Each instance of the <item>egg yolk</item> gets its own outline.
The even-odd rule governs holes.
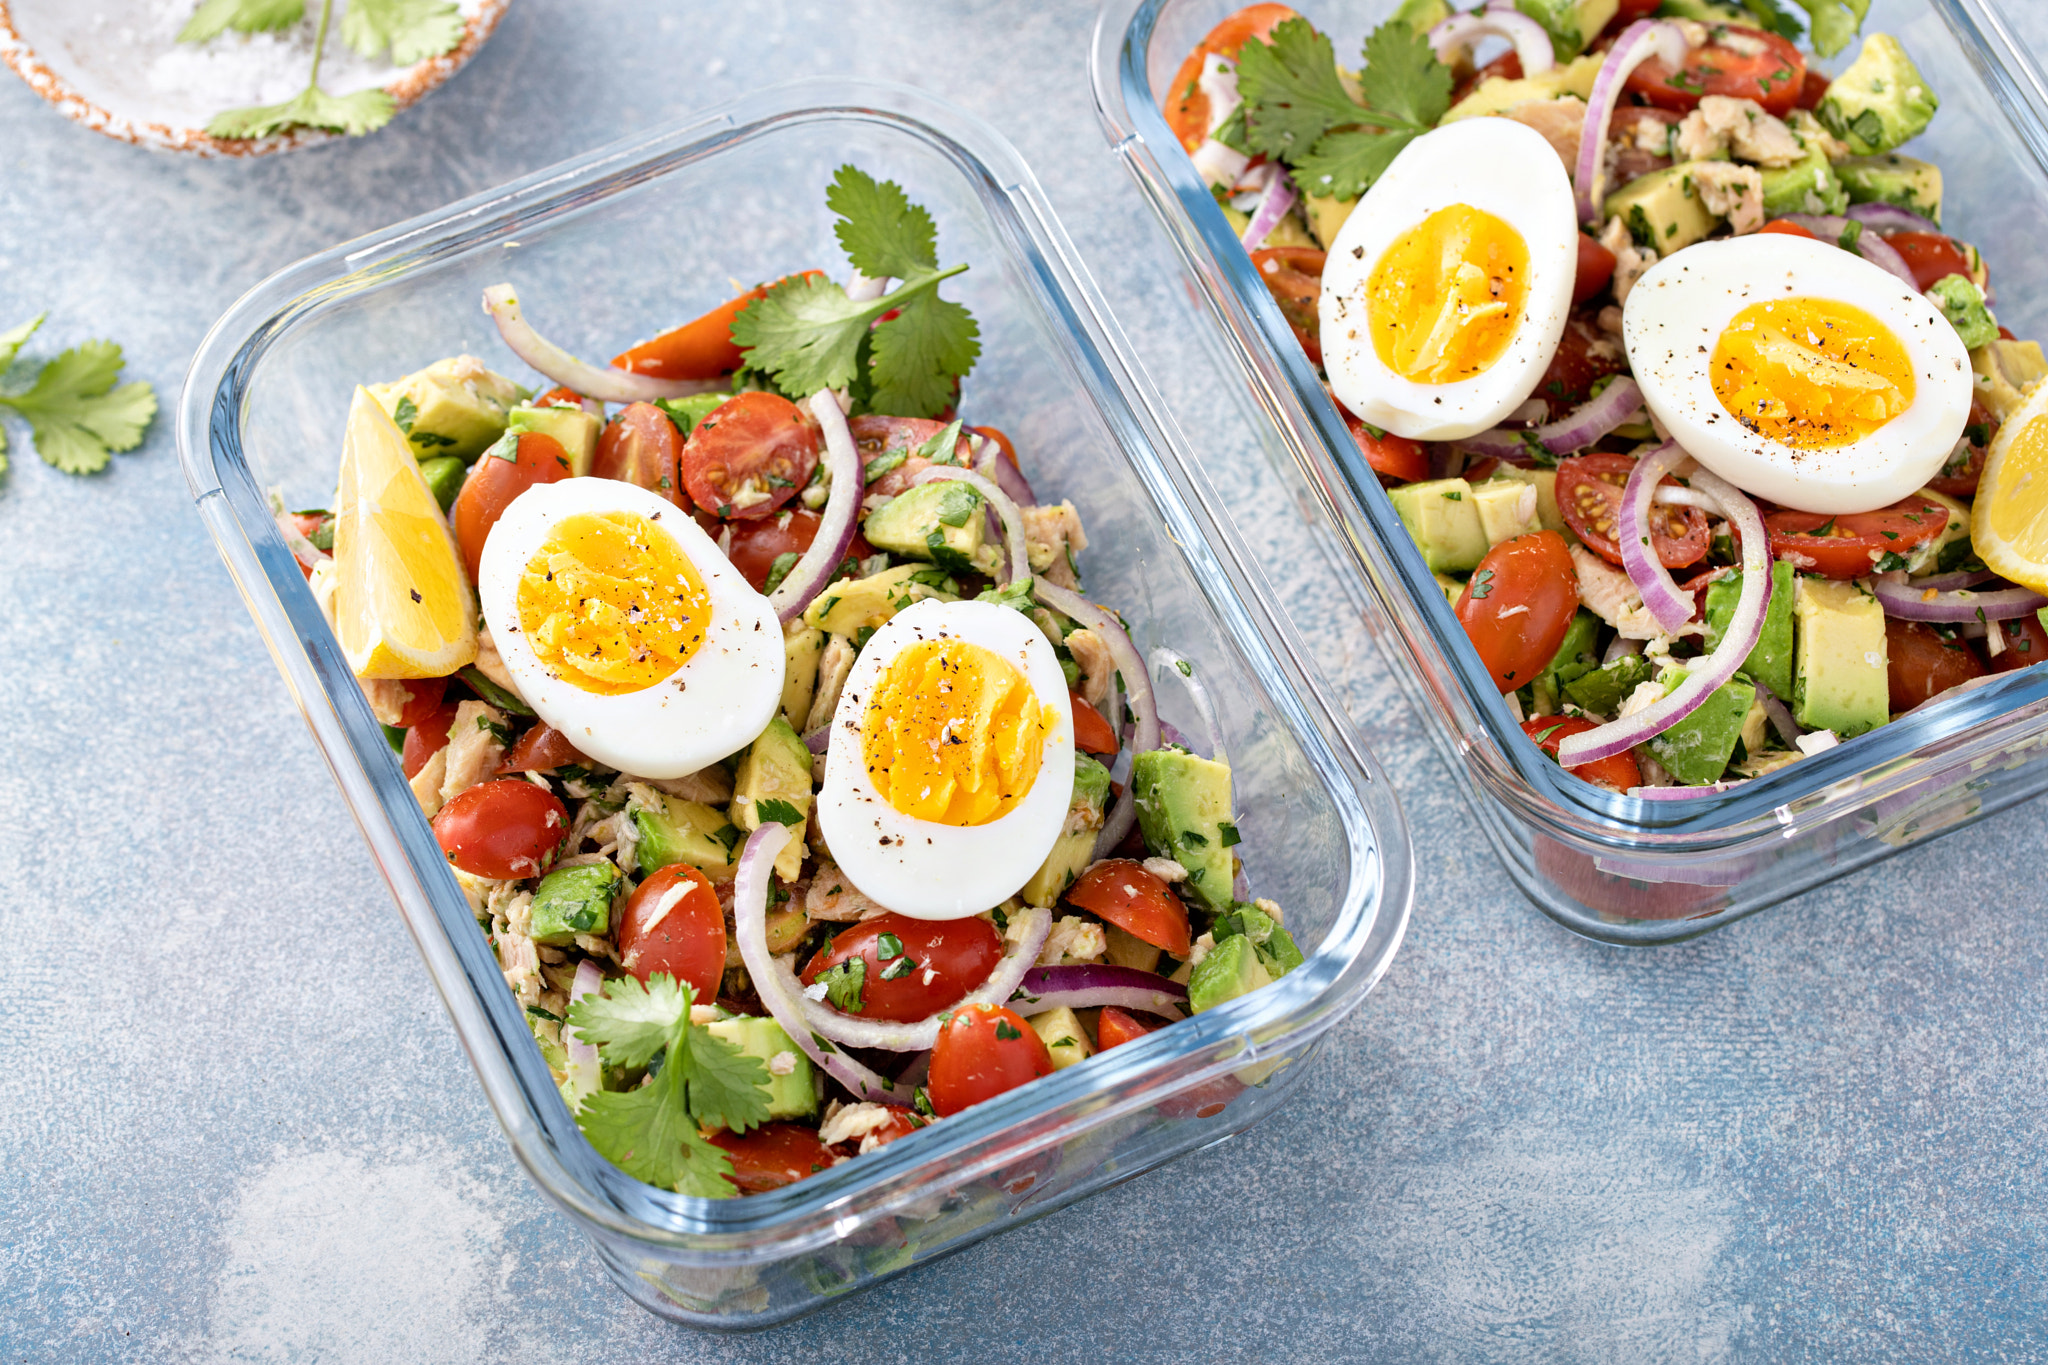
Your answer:
[[[1749,305],[1737,313],[1722,333],[1711,358],[1712,389],[1727,412],[1750,431],[1797,449],[1837,447],[1867,437],[1912,405],[1916,379],[1904,345],[1881,321],[1857,307],[1831,299],[1797,296]]]
[[[1466,204],[1458,204],[1436,211],[1401,235],[1377,262],[1367,282],[1367,319],[1378,358],[1393,372],[1418,384],[1450,384],[1482,374],[1503,355],[1522,320],[1527,293],[1528,249],[1520,234],[1500,218]]]
[[[560,519],[526,567],[516,588],[519,623],[536,657],[553,675],[588,693],[618,695],[644,690],[676,672],[699,649],[712,618],[710,598],[701,576],[671,535],[644,516],[628,511],[574,514]]]
[[[874,788],[901,814],[955,827],[983,825],[1009,813],[1032,787],[1040,769],[1045,738],[1055,721],[1052,709],[1040,704],[1021,670],[997,653],[962,639],[923,640],[900,651],[883,671],[868,702],[863,725],[863,759]]]

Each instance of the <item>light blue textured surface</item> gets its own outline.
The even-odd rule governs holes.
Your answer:
[[[187,498],[163,419],[144,448],[88,482],[42,467],[10,424],[13,470],[0,478],[0,943],[0,1348],[17,1360],[443,1361],[1151,1360],[2029,1358],[2047,1356],[2044,1200],[2046,809],[2018,809],[1683,948],[1629,954],[1573,940],[1523,904],[1487,855],[1322,564],[1292,548],[1287,512],[1196,349],[1153,225],[1097,134],[1082,71],[1091,10],[1079,3],[765,3],[693,14],[634,0],[519,0],[489,48],[443,92],[375,138],[248,166],[165,159],[112,144],[54,117],[18,82],[0,79],[0,325],[50,308],[39,352],[109,334],[169,406],[202,331],[245,287],[304,253],[737,94],[751,81],[840,71],[919,82],[992,119],[1029,158],[1163,389],[1245,513],[1246,530],[1401,789],[1415,828],[1422,893],[1408,944],[1372,1000],[1337,1031],[1298,1103],[1253,1133],[793,1325],[749,1339],[704,1338],[663,1324],[624,1301],[511,1161],[416,957]]]

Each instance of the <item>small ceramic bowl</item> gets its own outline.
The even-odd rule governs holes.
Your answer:
[[[0,0],[0,57],[43,98],[66,116],[106,136],[149,149],[212,156],[248,157],[295,149],[341,136],[332,132],[301,128],[258,139],[217,139],[204,132],[212,117],[225,109],[280,103],[302,90],[312,59],[311,23],[277,34],[225,34],[204,44],[179,44],[175,37],[195,6],[160,0],[103,0],[90,6],[74,0]],[[338,96],[381,85],[401,112],[437,88],[474,55],[495,29],[510,0],[457,0],[466,30],[454,49],[406,68],[361,58],[330,31],[321,68],[322,87]]]

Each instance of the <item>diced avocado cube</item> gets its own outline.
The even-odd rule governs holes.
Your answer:
[[[800,873],[805,847],[805,826],[812,799],[811,756],[809,749],[789,724],[778,715],[748,749],[735,774],[731,821],[742,833],[751,833],[767,819],[794,815],[782,822],[791,826],[792,837],[775,859],[775,872],[786,881],[794,881]]]
[[[1139,827],[1148,849],[1156,856],[1177,860],[1189,873],[1184,888],[1214,913],[1228,908],[1232,897],[1235,827],[1232,823],[1231,770],[1225,765],[1175,748],[1137,754],[1132,761],[1131,781]]]
[[[658,400],[655,405],[667,414],[683,436],[688,437],[696,425],[734,397],[732,393],[709,393],[692,395],[680,399]]]
[[[1944,568],[1944,560],[1971,554],[1972,507],[1968,504],[1929,488],[1924,488],[1912,496],[1942,505],[1950,514],[1940,534],[1916,547],[1905,555],[1901,563],[1882,558],[1874,568],[1877,573],[1902,568],[1910,575],[1917,576]]]
[[[1551,38],[1555,57],[1561,64],[1577,57],[1615,16],[1619,8],[1619,0],[1516,0],[1516,8],[1542,25]]]
[[[1511,479],[1489,480],[1472,486],[1471,493],[1484,533],[1490,546],[1539,530],[1538,512],[1539,497],[1534,485]]]
[[[556,1084],[561,1086],[568,1077],[568,1058],[560,1031],[560,1022],[545,1011],[529,1006],[525,1012],[530,1031]]]
[[[798,618],[785,626],[785,649],[786,661],[783,690],[779,713],[793,728],[801,727],[808,718],[814,696],[820,660],[827,641],[826,633]]]
[[[1411,483],[1390,491],[1389,497],[1431,570],[1458,573],[1471,572],[1490,548],[1472,493],[1472,486],[1459,478]]]
[[[1234,902],[1227,913],[1218,917],[1212,931],[1219,943],[1239,934],[1253,945],[1262,965],[1273,979],[1278,979],[1300,965],[1304,959],[1291,936],[1278,921],[1255,903]]]
[[[1043,863],[1017,894],[1028,905],[1050,907],[1092,861],[1110,780],[1108,769],[1091,756],[1077,752],[1068,826],[1056,840]]]
[[[914,563],[895,566],[864,578],[831,584],[805,610],[802,620],[826,632],[861,639],[860,631],[879,628],[898,612],[916,602],[930,598],[953,600],[951,595],[928,582],[935,569]]]
[[[1929,219],[1939,225],[1941,216],[1943,183],[1941,168],[1930,162],[1893,153],[1885,153],[1871,156],[1851,157],[1836,164],[1834,168],[1852,203],[1880,202],[1894,205]]]
[[[740,835],[726,813],[704,804],[686,800],[635,784],[630,790],[626,811],[635,826],[637,837],[636,868],[642,879],[672,864],[686,863],[704,872],[714,882],[730,881],[735,873],[734,851]]]
[[[461,355],[442,360],[393,382],[368,386],[372,396],[392,416],[418,457],[451,456],[470,462],[504,433],[512,407],[524,397],[524,391],[509,379],[489,371],[476,357]]]
[[[1926,296],[1938,306],[1955,328],[1966,349],[1975,349],[1999,338],[1998,324],[1988,308],[1982,291],[1965,275],[1953,274],[1936,281],[1926,292]]]
[[[1452,12],[1447,0],[1403,0],[1391,17],[1406,22],[1416,33],[1424,33],[1450,16]]]
[[[1144,941],[1115,925],[1104,925],[1107,945],[1103,960],[1113,966],[1130,967],[1149,972],[1156,971],[1163,953],[1160,948]]]
[[[1846,187],[1822,150],[1818,146],[1809,148],[1801,160],[1783,168],[1765,168],[1760,171],[1763,187],[1763,209],[1767,218],[1796,214],[1841,215],[1850,202]]]
[[[1270,984],[1273,979],[1260,960],[1254,944],[1246,937],[1238,935],[1219,941],[1194,969],[1188,982],[1189,1006],[1192,1013],[1201,1013]]]
[[[450,456],[422,459],[419,463],[421,475],[444,513],[449,511],[465,480],[467,468],[460,458]]]
[[[708,1033],[735,1045],[744,1052],[762,1061],[768,1071],[768,1116],[770,1120],[808,1118],[817,1112],[818,1101],[813,1069],[808,1057],[794,1044],[780,1024],[770,1018],[740,1017],[713,1021],[703,1026]]]
[[[1696,163],[1686,162],[1640,176],[1606,198],[1602,219],[1620,217],[1638,245],[1652,247],[1663,257],[1706,238],[1720,223],[1720,217],[1706,208],[1699,195],[1692,176]]]
[[[1547,684],[1553,694],[1563,691],[1568,684],[1600,668],[1600,657],[1597,642],[1602,623],[1599,617],[1582,607],[1577,611],[1557,652],[1538,678],[1539,682]]]
[[[1519,79],[1490,77],[1480,82],[1476,89],[1448,111],[1440,122],[1445,123],[1468,118],[1497,115],[1526,103],[1553,100],[1569,94],[1584,100],[1589,96],[1603,62],[1603,53],[1587,53],[1545,72]]]
[[[1710,0],[1662,0],[1656,11],[1658,17],[1689,19],[1704,23],[1730,23],[1753,24],[1755,18],[1737,5]]]
[[[552,437],[562,446],[570,461],[570,474],[578,478],[589,474],[602,424],[596,416],[580,408],[556,405],[542,408],[514,407],[508,415],[508,430],[541,433]]]
[[[1972,350],[1971,357],[1976,396],[1999,422],[2005,422],[2021,407],[2034,384],[2048,375],[2048,360],[2038,342],[2001,339]]]
[[[1359,201],[1355,198],[1343,199],[1327,196],[1306,195],[1302,200],[1302,208],[1307,218],[1311,232],[1321,249],[1328,250]]]
[[[1563,689],[1566,695],[1585,711],[1613,717],[1621,704],[1637,687],[1653,678],[1657,670],[1642,655],[1623,656],[1566,684]]]
[[[1662,733],[1646,742],[1653,757],[1684,784],[1701,785],[1716,782],[1723,777],[1756,696],[1753,683],[1737,678],[1717,688],[1696,709]],[[1674,670],[1666,679],[1673,689],[1683,680],[1683,673]]]
[[[603,935],[609,931],[610,908],[621,881],[620,871],[608,861],[557,869],[544,876],[533,894],[530,910],[532,940],[547,946],[567,946],[580,934]]]
[[[1869,156],[1890,151],[1926,130],[1940,104],[1899,41],[1887,33],[1868,34],[1857,59],[1831,83],[1815,111],[1820,121],[1856,155]]]
[[[1796,677],[1792,704],[1796,719],[1806,728],[1832,730],[1844,739],[1867,732],[1889,721],[1889,693],[1885,620],[1882,605],[1853,582],[1798,575],[1795,596],[1795,637]]]
[[[1449,605],[1454,609],[1466,586],[1464,582],[1438,571],[1432,575],[1435,583],[1444,594]]]
[[[1086,1030],[1072,1008],[1062,1006],[1030,1017],[1029,1023],[1046,1047],[1055,1071],[1064,1069],[1085,1060],[1095,1052]]]
[[[1489,482],[1510,480],[1533,486],[1537,494],[1537,518],[1540,528],[1555,531],[1566,536],[1569,543],[1576,543],[1576,537],[1570,531],[1563,518],[1556,496],[1557,470],[1501,464],[1490,477]]]
[[[984,497],[973,486],[958,480],[945,480],[914,486],[868,514],[861,532],[874,547],[900,556],[933,562],[953,573],[973,571],[985,537]]]
[[[1783,560],[1772,564],[1772,592],[1759,641],[1747,657],[1742,670],[1782,700],[1790,700],[1793,687],[1793,618],[1795,593],[1793,565]],[[1709,652],[1717,648],[1740,597],[1744,576],[1739,572],[1709,584],[1706,596],[1704,649]]]

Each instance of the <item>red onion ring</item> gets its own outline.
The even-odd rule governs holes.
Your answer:
[[[487,287],[483,293],[483,309],[492,317],[505,344],[532,369],[589,400],[628,403],[725,391],[730,385],[724,380],[661,380],[583,361],[546,339],[524,321],[514,287],[507,282]]]
[[[1514,46],[1526,77],[1551,70],[1555,64],[1554,49],[1547,32],[1534,20],[1511,8],[1499,7],[1477,12],[1453,15],[1428,30],[1427,36],[1439,61],[1448,66],[1460,52],[1469,52],[1481,37],[1496,36],[1510,41]]]
[[[1134,754],[1159,748],[1160,726],[1155,695],[1145,663],[1125,630],[1112,614],[1088,601],[1079,594],[1037,578],[1033,586],[1034,596],[1044,605],[1078,622],[1103,640],[1116,663],[1136,726],[1131,749]],[[1135,822],[1134,784],[1127,783],[1095,842],[1094,857],[1103,858],[1121,842]]]
[[[1943,591],[1976,587],[1993,582],[2004,584],[2003,580],[1989,570],[1974,571],[1960,571],[1926,576],[1908,580],[1906,585],[1916,591],[1929,589]]]
[[[987,437],[979,437],[983,448],[973,464],[976,471],[993,482],[1020,507],[1035,505],[1037,500],[1027,479],[1003,454],[999,443]]]
[[[1107,1006],[1144,1011],[1178,1021],[1187,999],[1187,988],[1153,972],[1105,964],[1078,964],[1036,968],[1027,974],[1007,1006],[1017,1014],[1027,1017],[1062,1007],[1081,1009]]]
[[[575,1082],[579,1091],[589,1093],[601,1088],[601,1065],[598,1048],[581,1040],[580,1032],[574,1025],[563,1023],[561,1035],[567,1055],[569,1080]],[[570,1003],[601,990],[603,982],[602,970],[594,959],[585,958],[577,967],[569,995]]]
[[[1982,593],[1965,590],[1942,592],[1908,582],[1900,583],[1887,576],[1874,579],[1871,588],[1889,616],[1904,620],[1942,623],[1993,622],[2021,618],[2048,604],[2048,598],[2022,586]]]
[[[1920,292],[1912,271],[1898,251],[1875,230],[1864,229],[1856,236],[1853,249],[1866,260],[1909,285],[1916,293]],[[1842,237],[1853,222],[1860,228],[1864,227],[1860,221],[1847,217],[1827,215],[1789,214],[1782,216],[1784,220],[1806,229],[1825,241],[1839,245]]]
[[[1623,752],[1670,728],[1700,706],[1708,696],[1737,673],[1761,636],[1771,593],[1768,536],[1753,502],[1737,489],[1703,467],[1692,476],[1695,489],[1719,500],[1723,515],[1739,535],[1743,557],[1741,594],[1718,647],[1711,654],[1689,662],[1687,676],[1679,686],[1640,712],[1560,740],[1558,762],[1569,769]]]
[[[1764,709],[1773,727],[1787,746],[1792,747],[1799,736],[1806,731],[1798,724],[1789,707],[1762,683],[1756,683],[1756,699]]]
[[[1940,233],[1942,228],[1931,220],[1896,205],[1879,202],[1870,202],[1850,206],[1846,211],[1846,217],[1862,223],[1869,229],[1882,233],[1904,231]]]
[[[813,755],[822,755],[828,751],[831,727],[829,723],[803,736],[807,748]]]
[[[1275,163],[1275,173],[1269,181],[1241,239],[1241,244],[1247,252],[1258,250],[1295,202],[1297,197],[1296,187],[1284,168]]]
[[[825,587],[843,561],[855,535],[864,491],[863,465],[838,400],[831,391],[821,391],[810,398],[808,406],[819,423],[825,441],[825,462],[832,485],[813,541],[768,599],[783,625],[796,618]]]
[[[1672,21],[1636,20],[1621,32],[1600,68],[1589,96],[1579,155],[1573,179],[1580,222],[1597,226],[1604,198],[1605,148],[1616,103],[1629,76],[1643,61],[1657,55],[1675,70],[1683,64],[1689,48],[1683,33]]]
[[[911,481],[913,485],[942,481],[961,481],[975,488],[1001,520],[1007,549],[1007,564],[998,586],[1029,577],[1031,572],[1020,509],[994,482],[973,470],[955,466],[932,465],[918,472]]]
[[[1584,449],[1619,427],[1643,405],[1640,387],[1631,376],[1619,375],[1601,393],[1556,421],[1522,431],[1510,431],[1500,427],[1459,442],[1466,450],[1523,465],[1532,459],[1527,442],[1532,439],[1552,454],[1565,455]]]
[[[1691,594],[1681,591],[1655,553],[1648,519],[1654,493],[1664,477],[1690,456],[1675,442],[1668,442],[1638,459],[1627,479],[1617,514],[1619,547],[1626,572],[1642,596],[1646,608],[1662,630],[1674,635],[1692,619],[1696,605]]]

